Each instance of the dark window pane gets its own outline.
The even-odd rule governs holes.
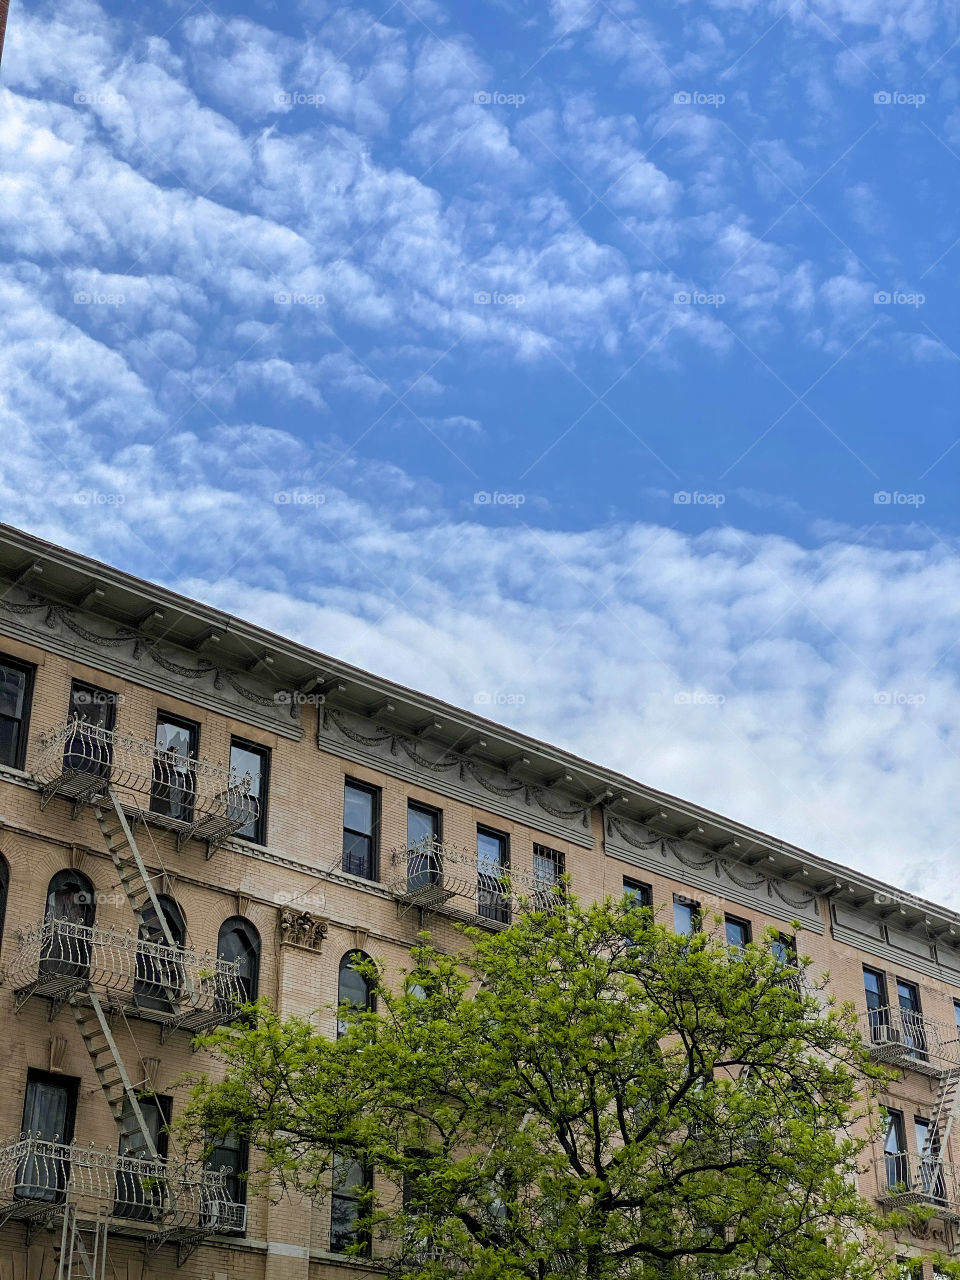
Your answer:
[[[22,1120],[21,1133],[44,1142],[68,1145],[72,1142],[77,1088],[77,1081],[70,1078],[55,1078],[39,1071],[29,1071]],[[56,1153],[40,1148],[23,1157],[17,1166],[15,1193],[17,1197],[52,1202],[62,1199],[68,1183],[70,1172],[69,1162]]]
[[[237,964],[237,976],[245,1002],[250,1003],[257,999],[260,946],[259,935],[250,923],[240,918],[234,917],[224,923],[220,930],[218,940],[218,956],[231,964]]]
[[[19,720],[23,714],[27,685],[27,674],[25,669],[3,662],[0,666],[0,715]]]
[[[9,892],[9,868],[5,859],[0,854],[0,943],[2,940],[6,909]]]
[[[0,763],[21,769],[24,764],[28,720],[33,677],[33,668],[7,660],[0,660]]]
[[[508,842],[505,835],[478,829],[477,836],[478,871],[478,914],[484,917],[502,923],[510,922],[510,903],[505,876],[509,868]]]
[[[352,1246],[360,1245],[364,1253],[369,1252],[369,1235],[359,1229],[358,1220],[362,1211],[362,1197],[371,1184],[371,1175],[362,1162],[351,1156],[339,1154],[334,1156],[332,1178],[330,1247],[332,1252],[344,1252]]]
[[[349,874],[370,879],[373,875],[373,843],[370,836],[358,834],[345,829],[343,833],[343,852],[342,869]]]
[[[369,958],[363,952],[352,952],[344,956],[339,965],[338,1005],[348,1005],[358,1009],[374,1009],[376,1002],[371,983],[353,966]],[[348,1020],[344,1018],[338,1018],[338,1035],[342,1035],[347,1028]]]

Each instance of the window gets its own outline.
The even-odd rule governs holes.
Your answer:
[[[728,915],[725,918],[725,939],[728,946],[737,949],[743,949],[751,940],[751,927],[750,922]]]
[[[633,908],[652,908],[653,902],[651,885],[624,876],[623,881],[623,895],[629,899],[629,905]]]
[[[3,657],[0,661],[0,763],[20,769],[24,766],[29,718],[35,667]]]
[[[945,1194],[942,1163],[940,1157],[940,1145],[939,1134],[932,1130],[931,1120],[915,1116],[914,1121],[915,1138],[917,1154],[922,1158],[917,1161],[917,1177],[915,1181],[926,1194],[935,1198],[943,1198]]]
[[[700,904],[682,895],[675,894],[673,898],[674,914],[674,929],[676,933],[687,936],[699,931],[701,923],[701,913]]]
[[[367,1201],[373,1185],[372,1170],[360,1159],[349,1153],[336,1153],[333,1158],[332,1177],[330,1248],[332,1252],[343,1253],[350,1249],[356,1249],[364,1255],[370,1255],[370,1234],[361,1224],[361,1219],[367,1207]]]
[[[904,1044],[913,1051],[913,1057],[925,1059],[927,1055],[927,1040],[920,999],[919,988],[913,983],[897,978],[896,983],[898,1009]]]
[[[242,917],[234,916],[224,922],[218,933],[218,957],[237,966],[236,975],[240,988],[242,1003],[251,1003],[257,999],[260,949],[260,936],[255,927]]]
[[[873,1042],[877,1043],[889,1033],[890,1019],[888,1003],[886,977],[883,972],[864,967],[863,971],[865,995],[870,1033]]]
[[[897,1110],[888,1109],[884,1141],[886,1183],[889,1190],[902,1185],[909,1185],[908,1157],[906,1153],[906,1144],[904,1118],[903,1113]]]
[[[424,890],[431,886],[441,886],[443,874],[441,841],[442,837],[442,814],[440,810],[409,800],[407,812],[407,876],[408,890]]]
[[[358,962],[370,960],[364,952],[353,951],[344,955],[339,965],[338,1006],[348,1006],[355,1009],[374,1011],[376,1007],[376,998],[371,981],[355,967]],[[349,1015],[338,1017],[338,1037],[344,1034],[349,1025]]]
[[[169,946],[163,933],[152,904],[149,900],[142,909],[144,920],[139,929],[134,986],[134,1000],[139,1007],[172,1013],[185,984],[181,966],[169,953]],[[158,905],[176,948],[183,948],[186,940],[186,922],[179,905],[170,897],[158,894]]]
[[[156,1177],[145,1179],[137,1166],[128,1164],[121,1158],[115,1177],[114,1215],[127,1219],[152,1222],[162,1214],[166,1189]],[[171,1098],[159,1095],[144,1095],[137,1098],[140,1112],[159,1159],[165,1160],[168,1153],[167,1127],[170,1121]],[[152,1159],[129,1098],[125,1097],[120,1121],[121,1131],[118,1149],[118,1156],[142,1160]]]
[[[371,880],[378,879],[378,857],[380,789],[347,779],[344,788],[343,846],[342,869],[347,873]]]
[[[60,975],[80,980],[88,976],[90,961],[90,930],[94,924],[96,895],[92,883],[79,872],[65,869],[53,875],[48,886],[40,967],[41,975]]]
[[[797,957],[796,940],[792,935],[781,933],[770,943],[771,954],[783,967],[797,968]]]
[[[478,878],[477,903],[479,916],[501,923],[510,923],[510,900],[506,877],[509,872],[509,844],[507,835],[484,827],[477,828]]]
[[[68,712],[70,720],[76,723],[76,730],[65,743],[64,768],[107,778],[112,760],[112,743],[111,734],[115,726],[116,712],[119,694],[76,680],[72,682]]]
[[[6,908],[9,891],[9,867],[4,857],[0,854],[0,944],[2,941]]]
[[[233,1205],[244,1205],[246,1201],[246,1176],[249,1158],[248,1144],[234,1132],[225,1136],[212,1140],[205,1164],[207,1169],[224,1175],[224,1191],[227,1201]],[[237,1224],[231,1228],[231,1234],[243,1234],[242,1215],[231,1216],[231,1221]]]
[[[30,1069],[28,1074],[21,1129],[21,1133],[32,1136],[43,1142],[69,1145],[73,1141],[78,1083],[76,1079]],[[65,1193],[69,1177],[69,1162],[55,1152],[36,1151],[22,1158],[17,1169],[15,1194],[19,1197],[48,1201],[59,1201]]]
[[[534,902],[537,909],[548,909],[555,904],[563,889],[562,878],[565,872],[565,861],[563,853],[538,844],[533,844]]]
[[[195,764],[199,746],[199,725],[159,711],[157,718],[156,739],[150,807],[151,811],[187,823],[192,823],[196,790]]]
[[[267,816],[267,797],[268,793],[270,752],[268,748],[247,742],[237,738],[231,738],[230,759],[230,770],[240,779],[249,773],[251,780],[251,794],[259,805],[258,817],[233,834],[239,837],[260,844],[266,844]]]
[[[922,1260],[897,1257],[898,1280],[923,1280],[923,1265]],[[935,1278],[939,1273],[935,1270],[934,1274]]]

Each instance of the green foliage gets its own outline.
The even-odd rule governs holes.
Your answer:
[[[679,938],[627,901],[586,906],[567,899],[550,912],[527,912],[499,933],[467,929],[463,955],[443,955],[422,936],[401,992],[392,991],[375,970],[380,1012],[351,1011],[346,1035],[329,1041],[304,1019],[281,1020],[262,1002],[248,1024],[205,1037],[227,1067],[225,1081],[198,1084],[185,1129],[195,1137],[238,1131],[259,1151],[269,1183],[324,1194],[335,1149],[360,1151],[397,1190],[364,1202],[365,1225],[376,1236],[390,1239],[398,1270],[425,1280],[457,1275],[473,1280],[695,1280],[758,1277],[786,1280],[872,1280],[895,1273],[878,1235],[880,1220],[854,1189],[872,1095],[882,1075],[864,1053],[850,1009],[837,1008],[777,962],[765,940],[734,951],[705,933]]]

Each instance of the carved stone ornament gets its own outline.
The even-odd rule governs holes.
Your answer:
[[[52,1036],[49,1042],[48,1069],[51,1073],[63,1071],[65,1057],[68,1046],[68,1038],[61,1036]]]
[[[322,943],[328,932],[328,920],[290,906],[281,907],[279,922],[281,942],[318,952],[322,950]]]

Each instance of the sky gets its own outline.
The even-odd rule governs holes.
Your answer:
[[[523,730],[824,855],[960,909],[960,595],[959,16],[934,0],[705,0],[640,4],[633,0],[398,0],[369,4],[163,0],[147,5],[13,0],[0,76],[0,510],[3,520],[213,604],[366,668]]]

